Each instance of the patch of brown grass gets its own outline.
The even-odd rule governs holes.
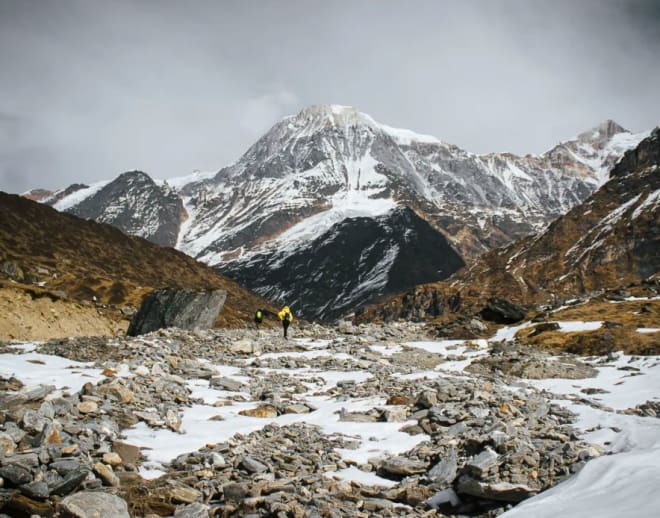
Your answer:
[[[556,352],[567,352],[583,356],[588,355],[604,355],[610,352],[623,351],[628,354],[645,355],[660,355],[660,333],[641,334],[636,331],[636,327],[627,327],[603,328],[594,331],[582,332],[572,332],[568,333],[557,331],[545,332],[533,337],[529,337],[530,330],[526,329],[518,333],[519,338],[526,344],[536,348]]]
[[[617,351],[623,351],[629,354],[651,355],[660,354],[660,332],[650,333],[640,333],[636,330],[641,327],[660,328],[660,300],[630,301],[616,303],[602,301],[593,301],[556,312],[552,316],[552,320],[585,321],[604,321],[603,327],[593,331],[573,332],[547,331],[531,337],[536,327],[526,328],[518,332],[516,336],[525,343],[536,348],[557,352],[567,352],[580,355],[601,355]]]

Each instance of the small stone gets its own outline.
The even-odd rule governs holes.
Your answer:
[[[437,405],[437,396],[436,392],[429,391],[425,391],[420,393],[417,397],[415,404],[418,407],[426,409],[432,408],[433,406]]]
[[[241,462],[241,466],[245,469],[250,473],[261,473],[267,471],[268,467],[262,463],[253,458],[249,456],[245,456]]]
[[[116,487],[120,486],[120,481],[113,471],[111,467],[98,461],[93,467],[94,471],[105,484],[105,485]]]
[[[206,505],[199,503],[194,503],[181,507],[177,508],[174,514],[174,518],[209,518],[209,509]]]
[[[212,377],[210,380],[210,386],[217,389],[225,390],[234,392],[238,392],[247,389],[246,385],[239,381],[226,377]]]
[[[177,411],[170,408],[166,410],[165,422],[168,427],[172,430],[178,433],[180,432],[180,428],[182,423],[182,420]]]
[[[64,475],[79,470],[81,466],[79,462],[75,460],[58,460],[50,464],[50,468],[56,470],[59,474]]]
[[[72,492],[87,478],[88,472],[85,470],[81,470],[73,472],[68,475],[58,484],[51,488],[51,494],[62,496],[66,495]]]
[[[84,401],[77,404],[77,407],[80,412],[84,414],[90,413],[94,413],[98,411],[98,406],[96,402],[92,401]]]
[[[425,462],[413,460],[400,456],[395,457],[391,457],[380,464],[378,471],[387,475],[393,475],[397,477],[406,476],[426,472],[428,467]]]
[[[173,488],[168,492],[172,500],[182,503],[190,503],[194,502],[202,497],[202,493],[192,488],[185,486],[181,485]]]
[[[305,405],[301,404],[288,404],[283,409],[283,414],[306,414],[310,412],[310,408]]]
[[[4,432],[0,432],[0,455],[4,456],[13,454],[15,450],[16,445],[13,438],[8,434]]]
[[[73,445],[66,446],[61,449],[63,455],[73,456],[79,453],[80,449],[78,445],[79,444],[71,444]]]
[[[466,464],[467,468],[473,472],[476,476],[481,476],[493,467],[499,465],[499,455],[487,446],[482,452]]]
[[[49,494],[49,488],[47,483],[43,481],[37,481],[22,485],[20,488],[21,492],[28,497],[37,500],[44,500],[48,498]]]
[[[229,351],[240,354],[251,354],[255,352],[254,347],[254,343],[249,340],[245,339],[243,340],[238,340],[234,342],[229,345]]]
[[[33,479],[32,475],[29,469],[17,463],[15,463],[0,467],[0,477],[15,487],[30,483]]]
[[[122,442],[123,441],[113,441],[113,450],[119,454],[124,464],[131,464],[135,465],[140,461],[141,457],[141,453],[139,447],[137,446]]]
[[[114,452],[108,452],[103,454],[103,461],[104,463],[112,466],[116,466],[121,465],[123,461],[121,457],[118,453]]]
[[[244,499],[248,493],[249,490],[247,484],[243,483],[229,483],[222,486],[224,496],[225,500],[230,501],[240,501]]]
[[[390,408],[384,410],[383,415],[386,422],[404,422],[407,420],[408,408],[403,406],[398,407]]]
[[[41,433],[46,425],[46,419],[37,411],[28,409],[25,412],[22,420],[24,429],[31,433]]]
[[[148,376],[150,374],[150,370],[145,366],[141,365],[133,369],[133,371],[136,375],[144,377]]]
[[[225,458],[220,454],[216,452],[213,452],[210,457],[210,462],[212,466],[217,468],[220,467],[224,467],[226,464]]]
[[[459,493],[466,494],[480,498],[490,499],[507,502],[519,502],[530,497],[538,491],[524,484],[513,484],[506,482],[490,483],[479,481],[471,477],[464,475],[459,480],[457,487]]]
[[[447,455],[428,471],[427,476],[432,482],[438,486],[450,486],[456,477],[457,473],[457,458],[456,451],[452,448]]]
[[[252,409],[247,409],[239,411],[239,415],[251,417],[266,418],[273,418],[277,417],[277,408],[271,405],[260,405],[259,407]]]

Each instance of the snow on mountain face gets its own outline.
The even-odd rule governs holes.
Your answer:
[[[110,224],[119,228],[127,234],[140,236],[160,245],[173,247],[176,243],[181,222],[185,215],[182,202],[177,193],[166,186],[159,186],[145,173],[134,171],[122,174],[112,182],[102,182],[86,188],[77,190],[69,196],[58,201],[53,206],[59,210],[64,210],[86,219],[92,219],[98,222]]]
[[[131,186],[103,186],[91,195],[79,192],[69,211],[117,225],[124,230],[169,244],[205,262],[227,271],[260,293],[282,298],[275,293],[287,293],[288,300],[308,300],[304,294],[314,288],[313,272],[293,283],[294,294],[275,283],[264,279],[269,270],[281,264],[311,267],[309,243],[336,233],[347,218],[381,218],[399,207],[408,207],[446,236],[463,257],[471,259],[484,251],[508,243],[537,230],[582,201],[606,179],[606,172],[628,147],[634,146],[642,136],[629,134],[611,120],[539,156],[503,154],[476,155],[432,137],[385,126],[353,108],[340,106],[313,106],[278,123],[232,165],[214,174],[200,173],[171,182],[181,200],[166,186],[142,181],[143,188],[131,191]],[[363,298],[348,295],[360,282],[337,285],[332,300],[342,295],[356,302]],[[353,280],[366,278],[368,262],[356,262]],[[332,246],[332,253],[338,256],[355,251]],[[420,258],[409,257],[408,269],[414,270]],[[309,314],[317,314],[320,306],[314,305]],[[59,204],[71,203],[66,197]],[[379,255],[384,262],[387,253]]]
[[[465,264],[446,239],[407,207],[376,218],[366,217],[347,218],[293,253],[284,249],[269,255],[255,256],[246,263],[234,262],[222,268],[223,272],[267,298],[285,301],[303,317],[327,320],[337,318],[379,295],[396,292],[416,284],[444,279]]]
[[[447,233],[465,257],[472,257],[487,249],[507,243],[542,227],[586,198],[605,178],[604,173],[628,146],[634,146],[642,136],[634,136],[610,122],[563,144],[540,156],[517,156],[509,154],[474,155],[437,139],[382,125],[353,108],[334,106],[313,106],[277,124],[245,153],[237,163],[220,171],[214,178],[190,183],[182,188],[191,220],[180,237],[179,248],[214,265],[251,255],[255,250],[278,249],[286,244],[278,236],[321,212],[325,216],[312,218],[316,235],[348,216],[378,216],[402,204],[413,207],[436,227]]]

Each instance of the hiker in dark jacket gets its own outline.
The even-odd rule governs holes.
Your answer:
[[[257,331],[259,329],[259,325],[262,323],[264,315],[264,311],[262,309],[258,309],[255,313],[254,320]]]
[[[278,314],[279,319],[282,321],[284,338],[288,340],[287,333],[289,325],[293,322],[293,315],[288,306],[284,306]]]

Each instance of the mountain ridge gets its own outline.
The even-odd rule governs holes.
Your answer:
[[[611,179],[584,202],[550,224],[543,233],[525,238],[508,246],[485,254],[473,264],[443,282],[418,286],[381,303],[365,309],[358,319],[397,318],[431,319],[435,317],[428,309],[433,301],[446,300],[454,293],[462,293],[466,311],[478,311],[488,297],[504,298],[526,305],[552,302],[601,290],[620,288],[652,278],[657,278],[660,267],[660,128],[656,129],[634,149],[627,151],[611,172]]]
[[[288,293],[284,285],[265,284],[260,275],[242,275],[240,271],[263,271],[278,257],[298,266],[310,261],[303,256],[308,244],[324,235],[333,235],[337,225],[350,218],[379,218],[405,207],[427,222],[468,263],[486,251],[504,245],[535,232],[582,201],[601,184],[612,164],[643,135],[633,135],[612,121],[606,121],[568,141],[564,141],[542,155],[485,154],[479,156],[436,138],[386,126],[352,107],[320,105],[310,107],[280,121],[250,147],[237,162],[216,172],[177,178],[171,187],[166,181],[151,182],[148,190],[133,190],[136,201],[127,202],[128,186],[122,187],[123,193],[111,194],[119,179],[99,184],[58,199],[54,206],[85,217],[110,222],[129,233],[137,233],[154,240],[157,228],[168,236],[162,242],[239,278],[259,293]],[[368,274],[359,260],[355,265],[355,280]],[[303,279],[294,298],[312,288]],[[364,300],[386,294],[380,290],[366,291]],[[384,260],[388,251],[383,250],[378,265],[395,264]],[[314,315],[321,306],[301,309]],[[137,210],[149,205],[151,212]],[[408,268],[416,268],[413,257]],[[324,271],[321,276],[331,276],[331,271]]]

